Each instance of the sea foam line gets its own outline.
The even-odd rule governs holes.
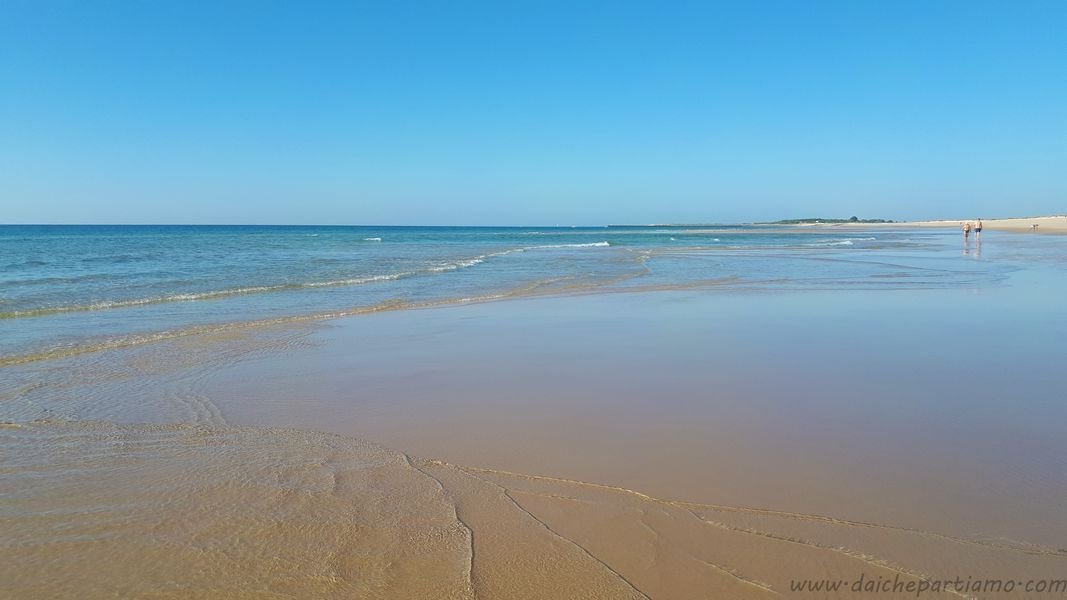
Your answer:
[[[128,334],[90,343],[59,346],[24,354],[0,356],[0,367],[5,367],[47,360],[54,360],[109,350],[116,350],[174,339],[200,335],[208,335],[258,329],[265,327],[313,322],[382,312],[431,308],[459,304],[472,304],[499,300],[515,296],[516,292],[503,292],[485,295],[414,302],[391,300],[370,305],[308,314],[189,326],[154,332]]]
[[[421,269],[385,274],[316,282],[282,284],[262,286],[251,286],[208,291],[121,300],[102,301],[81,305],[71,305],[0,312],[0,320],[43,316],[67,313],[96,311],[136,307],[175,302],[185,302],[216,299],[237,296],[282,291],[360,285],[377,282],[398,280],[423,274],[447,272],[468,268],[483,263],[490,258],[543,249],[608,247],[610,242],[602,241],[593,243],[543,245],[522,247],[485,254],[466,259],[443,263]]]
[[[806,246],[811,247],[840,246],[851,246],[856,241],[873,241],[878,238],[872,237],[866,237],[864,238],[850,238],[805,244]]]
[[[209,291],[123,300],[104,301],[81,305],[72,305],[12,311],[0,313],[0,319],[7,319],[42,316],[55,314],[106,310],[175,302],[183,302],[205,300],[278,291],[363,284],[372,282],[398,279],[415,273],[407,272],[339,280],[293,284],[284,284],[265,286],[252,286]]]

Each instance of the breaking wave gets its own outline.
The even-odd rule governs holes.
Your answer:
[[[138,298],[102,301],[84,304],[35,308],[0,312],[0,320],[33,317],[67,313],[109,310],[176,302],[186,302],[218,299],[237,296],[307,289],[361,285],[370,283],[397,280],[420,275],[454,271],[476,266],[491,258],[544,249],[609,247],[609,242],[602,241],[593,243],[542,245],[516,248],[479,255],[471,258],[441,263],[419,269],[392,273],[323,281],[239,287],[199,292],[193,292]]]
[[[812,243],[804,245],[811,247],[843,246],[852,246],[857,241],[873,241],[878,238],[872,237],[867,237],[865,238],[850,238]]]

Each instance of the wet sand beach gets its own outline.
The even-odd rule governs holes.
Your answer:
[[[682,598],[861,597],[855,582],[932,583],[943,580],[1062,581],[1067,560],[1067,409],[1061,400],[1060,362],[1065,354],[1067,271],[1058,237],[1016,240],[961,254],[953,239],[930,264],[889,254],[849,256],[881,265],[849,284],[820,285],[816,273],[838,255],[811,254],[814,275],[786,286],[725,286],[555,295],[234,329],[3,367],[0,389],[1,598]],[[879,286],[933,269],[954,269],[951,286]],[[941,591],[920,597],[1057,597],[1050,593]],[[806,581],[845,581],[836,592],[795,589]],[[869,597],[917,597],[901,588]],[[1006,268],[972,272],[976,259]]]

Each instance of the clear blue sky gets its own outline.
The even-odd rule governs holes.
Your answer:
[[[1067,1],[1052,1],[628,2],[245,2],[0,0],[0,222],[430,224],[578,224],[737,221],[806,216],[967,217],[1067,212]]]

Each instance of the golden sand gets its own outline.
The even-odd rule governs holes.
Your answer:
[[[576,598],[701,598],[852,597],[851,592],[800,594],[790,588],[804,578],[925,581],[981,572],[985,578],[1037,579],[1061,577],[1067,552],[1051,548],[957,538],[934,532],[807,514],[670,501],[622,488],[421,460],[344,437],[282,429],[190,426],[122,426],[99,423],[41,422],[0,428],[0,447],[6,457],[2,478],[4,542],[0,548],[1,597],[14,598],[150,597],[155,598]],[[960,597],[930,593],[923,597]]]

